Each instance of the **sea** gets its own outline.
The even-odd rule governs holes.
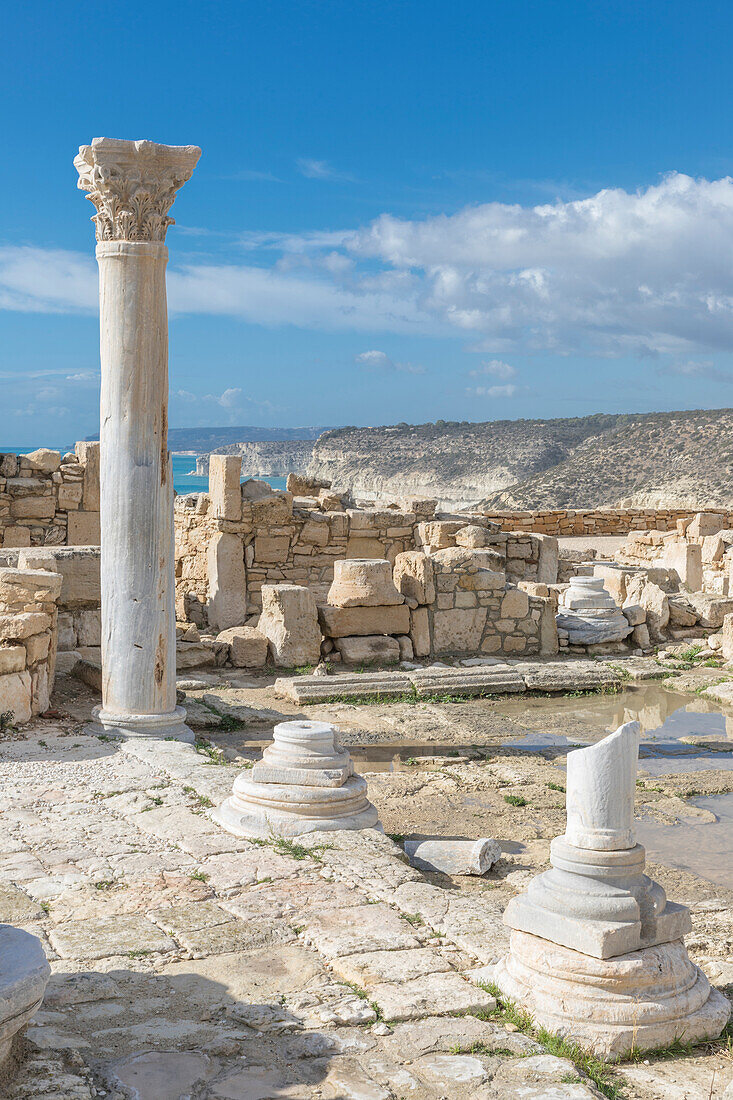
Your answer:
[[[196,455],[173,453],[172,458],[174,488],[177,494],[181,495],[208,491],[208,476],[196,476]],[[20,454],[26,454],[42,447],[48,447],[63,454],[74,449],[74,443],[60,446],[44,443],[33,446],[0,446],[0,453],[6,452]],[[259,480],[265,480],[275,489],[285,489],[287,479],[279,477],[264,477]]]

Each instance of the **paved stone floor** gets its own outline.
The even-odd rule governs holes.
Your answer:
[[[496,1014],[494,998],[477,983],[506,948],[502,897],[439,883],[409,867],[396,843],[377,832],[321,834],[299,844],[253,843],[227,835],[209,819],[210,808],[228,795],[237,770],[215,751],[167,742],[118,742],[86,736],[74,719],[41,720],[0,742],[0,919],[40,935],[54,971],[44,1003],[26,1033],[25,1058],[5,1093],[8,1100],[83,1100],[99,1096],[117,1100],[264,1100],[271,1098],[358,1100],[533,1098],[579,1100],[601,1095],[570,1061],[554,1056]],[[624,1067],[617,1078],[628,1098],[729,1100],[733,1063],[721,1050]]]

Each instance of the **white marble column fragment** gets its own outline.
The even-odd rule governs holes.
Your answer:
[[[633,821],[635,784],[640,731],[638,723],[627,723],[596,744],[567,755],[567,830],[551,842],[551,869],[533,879],[525,891],[509,901],[503,920],[511,928],[510,951],[495,968],[495,979],[504,996],[518,1002],[531,1013],[536,1023],[589,1047],[599,1056],[614,1058],[634,1050],[652,1049],[678,1039],[688,1042],[717,1037],[729,1016],[729,1004],[687,956],[682,937],[692,928],[687,908],[668,901],[663,888],[644,875],[645,848],[635,843]]]
[[[167,214],[180,187],[190,178],[201,152],[194,146],[167,146],[149,142],[97,138],[88,146],[82,146],[74,162],[80,176],[78,185],[94,205],[100,284],[100,319],[101,391],[100,434],[102,647],[103,688],[101,708],[94,708],[95,730],[126,736],[176,737],[192,741],[182,708],[176,706],[172,472],[167,442],[168,372],[168,330],[165,273],[167,259],[166,230],[174,221]]]

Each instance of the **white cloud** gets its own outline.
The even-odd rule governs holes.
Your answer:
[[[183,389],[174,390],[171,397],[185,404],[208,405],[215,405],[221,408],[230,410],[257,409],[264,409],[273,410],[278,408],[268,401],[259,401],[245,395],[241,388],[227,388],[220,394],[199,394]]]
[[[341,181],[352,181],[353,177],[345,173],[337,171],[327,161],[308,158],[299,158],[296,163],[299,173],[307,178],[322,180]]]
[[[357,354],[354,359],[356,363],[368,369],[381,369],[389,371],[419,375],[426,373],[425,368],[416,364],[393,361],[385,352],[377,350],[371,350]]]
[[[470,371],[469,375],[473,377],[478,377],[486,374],[505,379],[515,377],[518,373],[515,367],[503,361],[494,359],[490,361],[482,363],[480,367]]]
[[[656,185],[631,194],[621,189],[606,189],[587,199],[528,207],[498,203],[470,207],[454,215],[407,222],[385,214],[360,233],[350,246],[357,255],[421,274],[421,306],[433,316],[479,338],[479,345],[493,352],[542,349],[557,352],[588,351],[603,355],[675,353],[695,347],[733,349],[733,269],[729,261],[733,244],[733,179],[709,181],[672,173]]]
[[[514,396],[518,392],[518,387],[513,384],[506,384],[504,385],[496,385],[488,387],[484,387],[480,386],[466,389],[467,396],[477,396],[495,398],[509,398]]]
[[[729,384],[733,383],[733,373],[715,367],[713,361],[709,360],[703,361],[688,360],[683,362],[674,362],[658,368],[656,374],[663,375],[693,378]]]
[[[28,246],[0,246],[0,309],[41,313],[92,312],[98,308],[98,277],[94,258],[67,251],[42,249]]]
[[[667,356],[671,373],[724,381],[713,365],[695,373],[678,365],[733,347],[733,178],[710,181],[673,173],[644,190],[607,189],[585,199],[530,206],[495,202],[467,208],[455,214],[407,221],[385,214],[361,229],[291,234],[248,234],[239,244],[261,251],[262,265],[194,259],[176,267],[174,250],[168,279],[171,308],[176,312],[233,316],[261,325],[292,325],[324,331],[345,331],[469,338],[471,347],[490,356],[477,372],[505,380],[516,376],[505,356],[546,351],[556,354]],[[97,298],[97,269],[91,257],[56,250],[0,247],[0,308],[47,312],[93,312]],[[334,171],[324,161],[303,161],[315,179]]]

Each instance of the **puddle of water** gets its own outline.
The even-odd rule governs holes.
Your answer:
[[[443,745],[432,743],[406,742],[402,741],[398,744],[380,744],[364,746],[349,746],[349,751],[357,772],[394,772],[414,769],[415,765],[407,761],[418,761],[421,768],[430,767],[430,761],[437,758],[441,762],[466,756],[475,757],[476,751],[474,746]]]
[[[664,825],[644,817],[636,819],[637,839],[646,847],[648,858],[697,875],[710,881],[729,888],[733,887],[733,794],[724,794],[689,799],[691,805],[713,812],[716,818],[715,822],[695,824],[683,821],[673,825]]]
[[[535,751],[547,748],[570,748],[582,743],[596,742],[626,722],[639,721],[642,731],[641,756],[674,753],[699,756],[704,751],[684,742],[686,738],[704,739],[719,744],[730,744],[733,754],[733,719],[708,700],[690,700],[689,696],[665,689],[655,682],[631,688],[615,696],[598,696],[594,698],[543,700],[541,707],[533,706],[530,714],[517,703],[509,703],[502,710],[509,718],[516,718],[520,724],[541,724],[543,716],[548,726],[506,743],[510,747]],[[565,714],[572,715],[572,732],[569,736],[554,731],[562,727]],[[724,752],[718,755],[721,769],[731,765],[724,762],[729,755]]]
[[[642,753],[640,757],[639,770],[639,775],[659,776],[721,770],[733,770],[733,756],[729,753],[718,753],[701,751],[683,755],[678,754],[670,755],[663,754],[647,757]]]

